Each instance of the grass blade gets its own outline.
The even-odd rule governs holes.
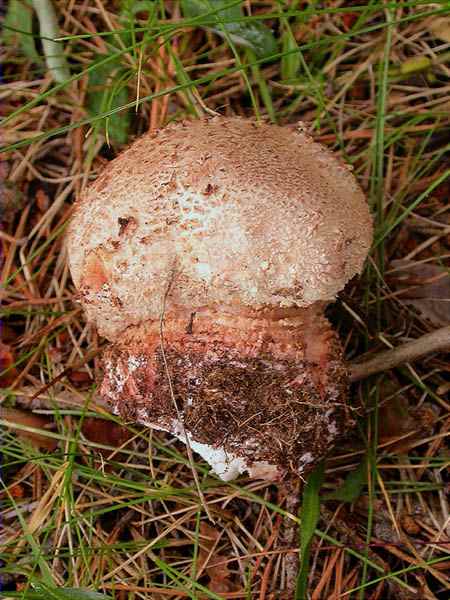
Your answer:
[[[310,548],[320,516],[320,491],[324,478],[324,466],[321,462],[309,476],[303,493],[301,514],[300,553],[300,565],[295,600],[306,600],[309,569]]]

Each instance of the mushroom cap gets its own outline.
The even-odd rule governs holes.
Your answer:
[[[68,253],[71,272],[90,321],[94,322],[102,335],[116,341],[127,327],[151,320],[159,320],[163,311],[167,314],[210,306],[266,308],[271,307],[306,307],[318,301],[331,301],[348,280],[361,270],[372,240],[372,222],[365,198],[350,170],[330,152],[301,131],[267,124],[258,124],[248,118],[218,118],[173,124],[154,134],[144,135],[111,162],[78,202],[68,235]]]

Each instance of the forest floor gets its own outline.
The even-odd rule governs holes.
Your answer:
[[[400,600],[448,598],[450,586],[449,355],[437,352],[352,384],[349,401],[357,423],[324,463],[299,490],[300,512],[284,486],[242,478],[228,484],[219,481],[200,460],[195,466],[205,502],[199,496],[184,446],[168,435],[121,422],[95,401],[95,384],[104,340],[86,323],[69,274],[64,249],[64,234],[75,200],[106,163],[138,135],[182,118],[194,119],[212,113],[257,117],[283,125],[301,122],[308,132],[347,161],[368,197],[375,221],[374,245],[364,273],[350,282],[327,314],[339,332],[348,361],[404,344],[450,324],[450,12],[447,2],[397,1],[351,1],[315,2],[186,0],[179,2],[76,0],[54,2],[61,41],[49,49],[51,72],[44,60],[38,20],[28,0],[11,0],[3,10],[1,104],[1,303],[2,339],[0,348],[1,430],[0,589],[3,597],[68,599],[83,600],[106,597],[120,599],[223,599]],[[292,569],[300,547],[303,556],[292,583]]]

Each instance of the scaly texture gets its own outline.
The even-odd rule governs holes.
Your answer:
[[[146,134],[109,164],[78,204],[68,236],[68,252],[71,271],[89,319],[96,324],[101,334],[112,340],[118,339],[127,327],[160,318],[164,300],[167,311],[196,310],[206,306],[251,307],[305,307],[319,300],[330,301],[352,276],[360,271],[371,241],[372,226],[366,201],[351,172],[328,151],[302,132],[239,118],[215,118],[171,125],[154,135]]]

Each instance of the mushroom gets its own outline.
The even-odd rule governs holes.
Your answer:
[[[274,480],[304,473],[326,454],[351,421],[347,404],[348,375],[338,338],[323,312],[350,278],[361,271],[372,239],[372,223],[366,200],[349,168],[301,130],[257,123],[247,118],[217,118],[172,124],[158,132],[144,135],[110,163],[78,202],[68,234],[68,255],[72,276],[88,318],[111,343],[104,353],[100,394],[122,418],[173,434],[201,455],[221,478],[227,481],[246,471],[253,477]]]

